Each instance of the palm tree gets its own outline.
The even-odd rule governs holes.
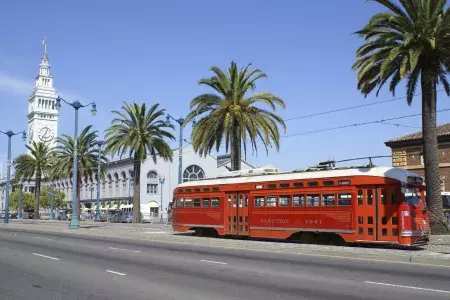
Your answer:
[[[48,178],[51,167],[51,159],[54,151],[49,146],[49,145],[42,142],[33,142],[31,146],[25,145],[30,152],[30,154],[24,154],[17,157],[14,161],[14,166],[16,171],[15,176],[16,180],[29,180],[34,179],[35,181],[34,214],[34,219],[39,219],[39,201],[42,179]]]
[[[450,8],[445,9],[446,0],[400,0],[400,6],[389,0],[373,0],[384,6],[389,12],[375,14],[366,26],[356,33],[365,38],[366,43],[357,50],[357,60],[353,66],[353,70],[358,70],[358,88],[365,96],[376,89],[377,96],[381,88],[389,81],[389,89],[395,96],[395,88],[402,79],[406,79],[408,106],[412,103],[417,84],[420,80],[422,92],[422,118],[426,189],[428,205],[431,213],[430,225],[434,234],[438,234],[447,231],[443,210],[443,205],[440,195],[440,182],[437,139],[436,132],[436,120],[437,84],[442,84],[446,93],[450,95],[450,88],[446,75],[450,69]]]
[[[267,154],[269,146],[273,143],[278,151],[280,138],[279,125],[286,131],[285,123],[281,117],[272,112],[276,110],[276,104],[285,109],[285,101],[270,93],[256,93],[247,97],[248,92],[255,90],[257,80],[268,77],[258,69],[250,70],[251,64],[239,70],[235,62],[231,62],[230,67],[226,72],[215,66],[209,69],[215,74],[211,78],[201,79],[198,83],[212,88],[217,93],[211,94],[203,94],[193,99],[190,104],[191,111],[186,118],[185,125],[196,117],[202,117],[194,127],[191,138],[194,150],[202,156],[209,154],[215,144],[217,152],[224,142],[227,151],[231,149],[231,170],[241,170],[241,149],[243,145],[245,156],[247,149],[247,142],[251,143],[253,152],[257,151],[256,143],[260,140],[263,144]],[[266,104],[272,111],[261,108],[259,104]]]
[[[83,129],[81,133],[79,134],[77,142],[78,154],[78,173],[77,186],[78,196],[76,208],[78,213],[79,215],[81,177],[90,178],[97,173],[98,163],[98,148],[94,146],[94,142],[98,139],[97,131],[91,131],[92,125],[90,125]],[[74,137],[64,134],[56,139],[58,144],[55,150],[54,160],[52,160],[53,164],[51,175],[53,179],[65,178],[73,176],[73,161],[75,145]],[[105,155],[101,154],[101,173],[100,177],[105,173],[108,160]]]
[[[173,135],[165,129],[174,129],[173,125],[168,124],[160,119],[164,114],[164,110],[158,110],[159,104],[155,104],[147,110],[146,104],[139,105],[135,103],[131,104],[124,103],[121,111],[112,111],[117,116],[113,120],[111,125],[106,131],[106,151],[114,155],[118,153],[121,158],[125,153],[134,159],[133,186],[133,205],[134,209],[133,222],[140,223],[140,186],[141,163],[150,155],[154,162],[157,163],[157,157],[161,158],[165,161],[172,161],[172,150],[164,138],[175,139]]]

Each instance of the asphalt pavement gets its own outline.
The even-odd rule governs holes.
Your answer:
[[[335,258],[325,256],[276,253],[237,249],[226,249],[178,244],[129,241],[119,240],[115,242],[86,237],[65,236],[40,233],[0,230],[0,299],[201,299],[409,299],[450,299],[450,268],[407,263],[399,263],[370,260]]]

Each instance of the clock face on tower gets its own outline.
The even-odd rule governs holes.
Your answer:
[[[41,141],[45,142],[49,142],[50,141],[54,138],[54,134],[53,130],[49,127],[47,126],[43,126],[38,133],[38,137]]]

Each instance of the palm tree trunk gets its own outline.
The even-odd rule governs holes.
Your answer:
[[[140,177],[141,165],[141,161],[135,158],[134,160],[133,183],[133,222],[136,223],[140,223],[141,219],[140,208]]]
[[[39,211],[40,190],[41,184],[41,173],[38,172],[36,175],[35,191],[34,208],[34,212],[33,219],[38,219],[40,218]]]
[[[432,234],[442,234],[448,231],[444,215],[443,206],[440,189],[439,159],[437,138],[436,123],[436,104],[437,100],[436,89],[436,77],[428,71],[422,71],[421,77],[422,99],[422,109],[423,147],[425,170],[426,192],[427,204],[430,211],[430,225]]]
[[[231,167],[232,171],[240,170],[241,168],[241,141],[239,132],[239,127],[235,125],[234,125],[231,130],[232,131],[231,144]],[[236,125],[236,119],[234,122],[235,122]]]

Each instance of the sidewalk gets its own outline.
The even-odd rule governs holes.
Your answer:
[[[0,226],[0,230],[24,230],[40,232],[115,239],[126,239],[162,243],[173,243],[199,246],[204,247],[215,247],[276,252],[291,254],[316,255],[362,259],[366,259],[425,264],[445,266],[450,266],[450,236],[433,236],[430,243],[426,247],[408,250],[385,247],[344,247],[300,244],[291,242],[275,241],[247,240],[236,239],[195,237],[190,234],[173,233],[171,226],[163,224],[129,224],[83,222],[78,230],[68,229],[68,222],[60,221],[41,221],[27,220],[19,221],[15,220],[9,224]]]

